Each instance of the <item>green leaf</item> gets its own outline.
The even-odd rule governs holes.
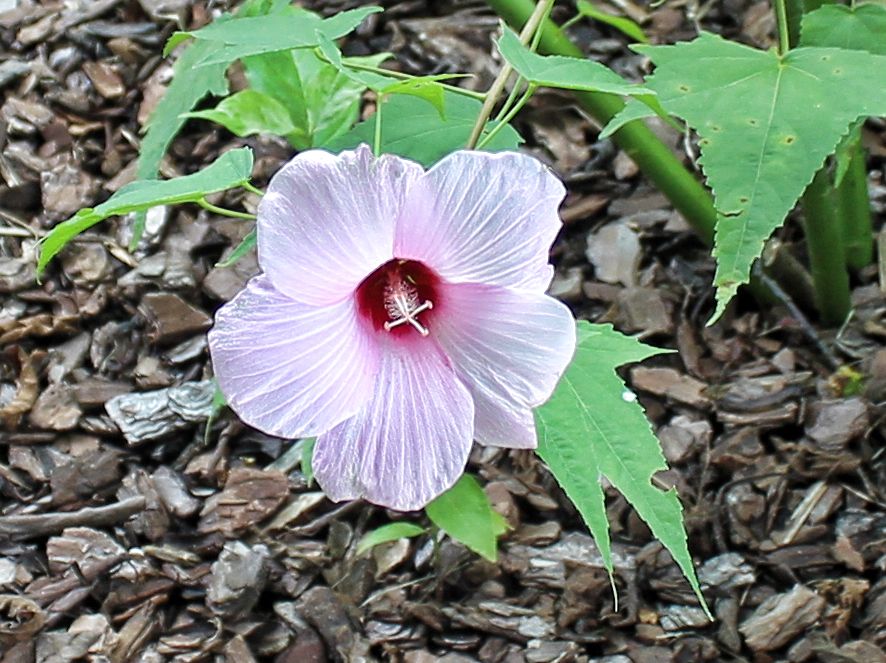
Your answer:
[[[246,75],[252,88],[276,99],[287,109],[294,128],[286,137],[298,150],[323,146],[332,139],[345,133],[358,120],[361,97],[367,86],[342,73],[338,68],[319,59],[312,48],[300,48],[288,52],[280,51],[243,58]],[[384,53],[368,56],[348,58],[348,62],[365,66],[377,66],[390,56]],[[278,10],[292,16],[308,16],[307,20],[320,20],[317,15],[300,8],[284,5]],[[321,33],[322,39],[329,42],[328,37]]]
[[[481,102],[446,90],[445,95],[446,119],[442,120],[436,110],[425,101],[412,97],[397,95],[385,103],[382,119],[382,152],[395,154],[412,159],[426,166],[431,165],[451,152],[464,148],[481,107]],[[330,142],[328,149],[335,151],[352,148],[362,143],[372,144],[376,118],[370,117],[336,140]],[[495,136],[485,148],[491,151],[515,149],[523,140],[511,126],[507,126]]]
[[[331,141],[347,132],[358,119],[362,94],[367,89],[365,85],[343,74],[333,66],[320,60],[311,50],[294,51],[294,56],[303,84],[308,120],[308,133],[312,146],[324,147]],[[353,58],[354,61],[367,66],[377,66],[390,56],[384,53],[375,55]]]
[[[578,0],[576,4],[579,14],[591,19],[611,26],[618,30],[630,38],[642,43],[649,43],[649,40],[640,26],[631,19],[624,17],[610,14],[601,10],[586,0]]]
[[[797,48],[784,55],[761,51],[703,32],[695,41],[669,46],[632,46],[634,50],[648,55],[657,67],[647,82],[667,111],[686,120],[700,135],[701,164],[719,211],[715,240],[717,305],[712,321],[720,316],[740,285],[748,282],[752,264],[761,254],[765,240],[779,227],[813,177],[853,123],[862,117],[886,114],[885,57],[863,52],[829,48]]]
[[[558,88],[606,93],[625,96],[648,95],[654,94],[652,90],[626,81],[620,76],[605,66],[593,60],[561,56],[542,56],[532,52],[522,44],[514,32],[503,26],[503,33],[498,42],[498,48],[502,55],[520,75],[536,85]]]
[[[493,509],[487,496],[474,477],[465,473],[452,488],[436,498],[424,508],[431,521],[452,538],[460,542],[489,561],[495,562],[497,558],[497,535],[503,532],[501,520]]]
[[[194,108],[199,101],[209,94],[220,96],[228,94],[228,87],[225,71],[233,60],[222,60],[211,67],[196,67],[197,63],[212,54],[223,50],[224,45],[213,42],[199,42],[188,45],[181,53],[174,65],[172,80],[147,122],[145,128],[146,133],[140,145],[136,175],[137,179],[156,179],[161,161],[173,139],[187,120],[183,115]],[[144,213],[138,213],[135,218],[129,250],[135,250],[143,233],[146,219]],[[265,10],[266,0],[247,0],[237,12],[237,16],[248,15]],[[214,24],[221,24],[233,18],[226,13],[216,20]]]
[[[382,11],[380,7],[368,6],[339,13],[325,20],[309,12],[281,12],[268,15],[232,19],[221,24],[217,22],[187,35],[201,41],[205,40],[222,43],[224,47],[201,60],[198,66],[208,66],[222,62],[230,62],[244,57],[299,48],[310,48],[318,46],[318,33],[331,40],[345,36],[356,28],[368,15]]]
[[[41,240],[37,271],[39,275],[51,259],[73,238],[108,217],[146,210],[156,206],[199,201],[208,194],[243,185],[248,182],[252,170],[253,156],[249,147],[226,151],[215,161],[202,170],[192,174],[168,180],[138,180],[123,187],[106,201],[94,208],[83,208],[74,216],[54,227],[50,233]]]
[[[303,439],[302,441],[301,469],[306,481],[306,485],[310,486],[314,480],[314,475],[312,463],[314,449],[316,442],[316,438]]]
[[[403,538],[410,538],[423,534],[427,529],[415,523],[404,521],[388,523],[369,532],[362,537],[357,546],[356,553],[358,556],[363,554],[378,545],[385,543],[396,541]]]
[[[438,81],[466,76],[461,74],[443,74],[412,77],[408,79],[398,79],[375,72],[352,69],[348,66],[355,60],[344,58],[335,43],[318,34],[319,49],[325,58],[343,75],[351,79],[357,83],[378,93],[380,97],[396,94],[403,94],[417,97],[429,102],[436,108],[441,118],[445,118],[444,99],[445,90]]]
[[[649,95],[640,95],[627,100],[624,107],[613,117],[601,131],[599,135],[600,140],[607,138],[616,132],[629,122],[657,116],[672,127],[676,132],[685,133],[685,126],[675,120],[660,103],[657,96]]]
[[[671,553],[707,611],[688,550],[680,503],[674,490],[663,491],[651,484],[653,473],[667,468],[663,454],[641,406],[615,371],[618,366],[639,361],[667,351],[642,344],[637,339],[615,332],[611,325],[595,325],[579,321],[576,354],[551,399],[535,411],[539,437],[538,453],[578,509],[589,528],[611,577],[613,569],[609,531],[600,479],[604,477],[623,494],[650,528],[653,534]]]
[[[247,89],[226,98],[213,109],[195,111],[184,114],[185,117],[207,119],[223,126],[235,135],[242,137],[257,134],[267,133],[285,136],[295,130],[287,108],[274,98],[261,92]]]
[[[212,378],[215,383],[215,387],[212,398],[210,414],[207,418],[204,431],[204,445],[208,446],[211,429],[222,409],[227,406],[227,400],[216,380]]]
[[[867,4],[851,7],[835,4],[827,4],[802,16],[800,46],[833,47],[865,51],[880,55],[886,55],[886,7],[872,4]]]
[[[249,252],[257,243],[257,234],[255,228],[249,232],[225,260],[216,263],[216,267],[228,267],[234,264]]]
[[[140,145],[136,175],[139,180],[156,178],[161,161],[173,139],[187,120],[183,115],[189,111],[202,99],[209,94],[219,96],[227,94],[228,89],[225,71],[229,63],[221,63],[211,67],[195,67],[198,61],[221,46],[212,42],[200,42],[189,45],[181,54],[173,67],[173,79],[146,123],[146,133]],[[145,219],[143,214],[136,217],[129,249],[134,250],[140,240],[144,230]]]

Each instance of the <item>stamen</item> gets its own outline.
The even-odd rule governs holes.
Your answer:
[[[384,323],[384,330],[389,331],[404,324],[408,324],[418,331],[422,336],[427,336],[430,331],[417,320],[418,314],[433,308],[433,303],[428,300],[419,305],[417,291],[413,286],[405,282],[397,274],[388,276],[388,283],[385,288],[384,295],[384,304],[390,320]]]

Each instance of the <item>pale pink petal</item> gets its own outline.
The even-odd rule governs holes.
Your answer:
[[[252,279],[244,290],[216,313],[215,324],[209,333],[209,344],[216,378],[231,407],[245,423],[270,434],[288,438],[311,436],[324,432],[358,412],[371,395],[379,365],[379,351],[371,333],[357,319],[353,297],[326,307],[315,307],[296,302],[276,290],[264,275]]]
[[[537,447],[537,436],[533,412],[529,409],[523,409],[502,406],[501,401],[486,396],[482,390],[470,389],[475,404],[474,438],[478,443],[488,446],[493,446],[522,449],[533,449]]]
[[[371,399],[358,414],[317,439],[312,464],[316,478],[326,494],[333,500],[363,498],[370,502],[403,511],[419,509],[453,485],[464,470],[472,443],[473,405],[470,395],[436,345],[427,338],[417,342],[391,345],[385,349],[375,391]]]
[[[529,425],[528,411],[547,400],[572,357],[575,349],[575,323],[568,307],[547,295],[477,284],[446,284],[441,291],[440,302],[430,330],[475,398],[478,413],[478,441],[506,446],[508,421],[514,426],[513,437],[523,445],[532,445],[525,427]]]
[[[394,227],[409,185],[424,173],[420,165],[390,154],[376,159],[365,145],[354,151],[346,151],[337,156],[321,150],[310,150],[297,155],[272,178],[258,211],[258,253],[260,266],[276,289],[294,299],[308,304],[323,305],[340,301],[351,293],[361,281],[380,265],[393,258]]]
[[[493,154],[473,151],[461,151],[447,156],[414,183],[398,221],[394,249],[398,258],[422,261],[433,269],[445,280],[453,283],[472,282],[545,290],[550,279],[550,271],[546,269],[549,249],[561,226],[558,208],[565,194],[564,186],[541,162],[529,156],[516,153]]]

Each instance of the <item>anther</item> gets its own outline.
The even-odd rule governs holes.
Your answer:
[[[409,324],[423,336],[429,335],[429,330],[420,323],[415,317],[420,313],[433,308],[433,302],[427,301],[413,309],[408,306],[408,300],[398,298],[395,300],[398,305],[397,312],[399,316],[390,321],[384,323],[384,329],[388,331],[403,324]]]

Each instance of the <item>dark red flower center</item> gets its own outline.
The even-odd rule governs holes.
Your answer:
[[[431,322],[439,307],[440,277],[429,268],[419,261],[394,259],[381,266],[368,276],[358,287],[356,293],[358,312],[378,331],[385,331],[398,336],[415,332],[424,336],[429,335]]]

